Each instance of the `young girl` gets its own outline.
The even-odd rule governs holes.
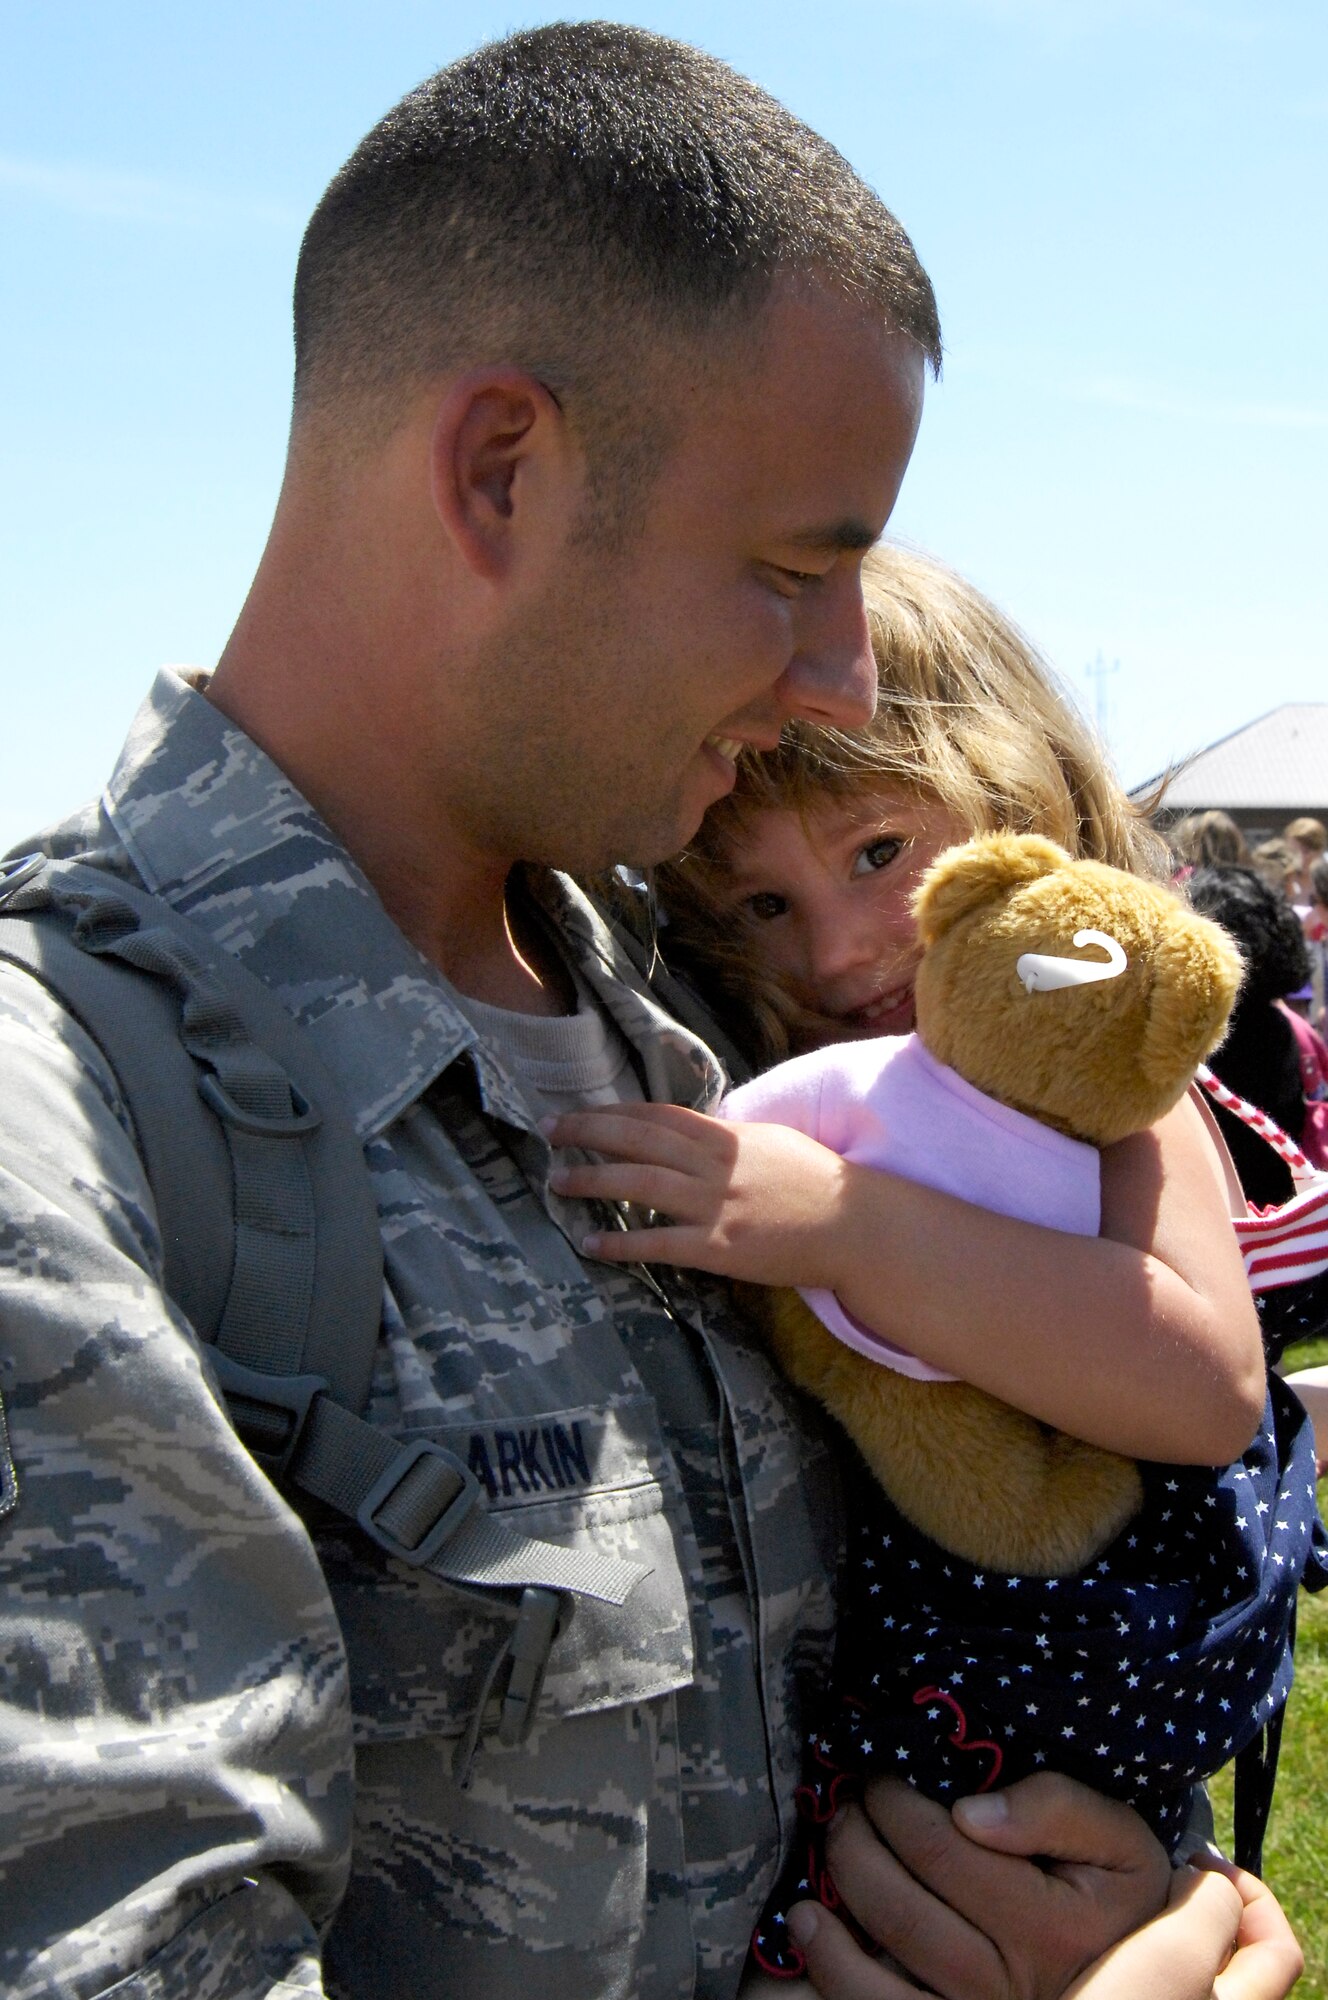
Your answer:
[[[586,1251],[613,1260],[685,1263],[747,1281],[829,1290],[852,1315],[927,1370],[968,1380],[1047,1423],[1104,1448],[1158,1464],[1146,1518],[1166,1521],[1165,1552],[1112,1550],[1115,1578],[1045,1586],[1020,1640],[1007,1639],[1020,1579],[982,1578],[924,1544],[883,1501],[861,1503],[844,1604],[840,1676],[858,1677],[817,1738],[827,1768],[903,1768],[915,1760],[916,1737],[872,1727],[871,1662],[920,1666],[924,1685],[956,1690],[969,1655],[1009,1659],[1011,1683],[1060,1636],[1055,1737],[1044,1714],[1003,1757],[1005,1779],[1048,1762],[1138,1803],[1174,1844],[1192,1771],[1186,1758],[1122,1759],[1120,1733],[1160,1685],[1153,1658],[1210,1585],[1193,1586],[1188,1527],[1216,1487],[1212,1468],[1245,1452],[1265,1401],[1259,1334],[1229,1219],[1227,1180],[1202,1115],[1187,1101],[1152,1130],[1102,1151],[1100,1236],[1072,1236],[987,1213],[891,1175],[849,1165],[804,1135],[776,1125],[730,1125],[677,1107],[637,1106],[561,1119],[554,1142],[591,1147],[608,1162],[563,1171],[565,1193],[635,1203],[668,1219],[652,1231],[594,1236]],[[895,549],[869,555],[863,581],[883,694],[876,721],[860,734],[791,727],[777,753],[742,761],[734,794],[711,812],[689,852],[660,871],[664,955],[704,992],[756,1065],[839,1040],[909,1033],[917,949],[911,904],[919,879],[940,849],[984,829],[1046,833],[1074,853],[1166,879],[1166,851],[1105,770],[1098,751],[1025,642],[980,596],[938,565]],[[1186,1694],[1210,1668],[1213,1617],[1236,1595],[1217,1561],[1235,1568],[1263,1551],[1262,1488],[1236,1530],[1239,1504],[1216,1506],[1231,1538],[1202,1557],[1214,1574]],[[1254,1673],[1264,1721],[1289,1685],[1288,1613],[1292,1583]],[[1093,1740],[1082,1743],[1071,1716],[1091,1668],[1094,1703],[1112,1674],[1122,1681],[1111,1722],[1092,1707]],[[1122,1603],[1152,1588],[1161,1631],[1121,1638]],[[1282,1417],[1256,1473],[1274,1498],[1295,1419]],[[1258,1727],[1227,1728],[1215,1684],[1209,1770],[1224,1760],[1224,1742]],[[953,1698],[913,1717],[936,1738],[954,1728]],[[1297,1524],[1295,1574],[1303,1563],[1309,1525]]]

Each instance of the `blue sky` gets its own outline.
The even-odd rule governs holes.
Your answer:
[[[630,7],[625,17],[702,44],[755,77],[838,143],[909,227],[938,288],[948,348],[893,529],[962,567],[1027,628],[1093,713],[1088,666],[1101,656],[1109,740],[1132,782],[1282,701],[1328,699],[1325,380],[1328,8],[1317,0],[848,0],[833,7],[670,2]],[[0,146],[4,480],[0,484],[0,843],[6,844],[98,788],[157,664],[211,661],[224,642],[265,537],[283,456],[290,378],[289,291],[302,224],[325,183],[371,122],[422,75],[481,40],[553,15],[509,4],[427,5],[421,0],[230,0],[212,9],[134,0],[5,0]]]

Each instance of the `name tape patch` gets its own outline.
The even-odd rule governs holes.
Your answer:
[[[639,1403],[602,1410],[583,1409],[448,1429],[445,1433],[430,1433],[465,1461],[493,1504],[525,1505],[601,1491],[616,1491],[656,1481],[652,1460],[660,1447],[650,1417]]]

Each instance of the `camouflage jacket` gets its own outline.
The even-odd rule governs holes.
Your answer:
[[[307,1994],[557,2000],[725,2000],[737,1991],[749,1930],[786,1846],[798,1760],[798,1688],[825,1665],[838,1517],[827,1460],[714,1283],[583,1264],[547,1181],[548,1151],[517,1083],[479,1042],[438,973],[399,934],[349,856],[264,754],[183,680],[163,674],[140,712],[103,801],[45,837],[44,846],[145,884],[236,952],[306,1026],[356,1118],[379,1203],[387,1269],[370,1417],[398,1434],[448,1443],[478,1468],[490,1501],[541,1537],[651,1564],[623,1608],[582,1604],[554,1647],[533,1733],[512,1749],[484,1730],[467,1791],[452,1764],[507,1629],[482,1591],[454,1589],[393,1562],[351,1526],[300,1517],[264,1478],[230,1430],[197,1342],[164,1294],[154,1208],[113,1078],[95,1045],[21,972],[0,970],[0,1387],[10,1432],[0,1436],[0,1986],[9,1996],[165,2000]],[[629,1039],[649,1096],[709,1103],[723,1080],[704,1046],[662,1012],[574,886],[549,876],[538,891],[573,960]]]

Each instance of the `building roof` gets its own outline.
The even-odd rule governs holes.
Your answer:
[[[1165,806],[1169,810],[1186,811],[1209,808],[1286,810],[1328,804],[1328,703],[1288,703],[1274,709],[1199,752],[1185,762],[1166,790]]]

